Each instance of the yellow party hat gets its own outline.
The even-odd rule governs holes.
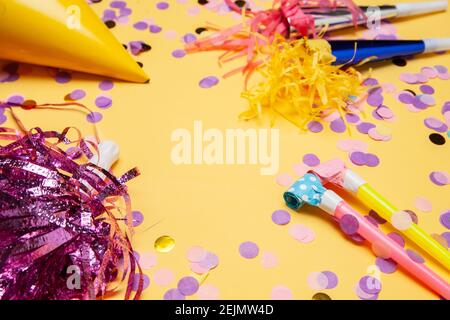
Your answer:
[[[2,46],[0,53],[0,58],[10,60],[74,70],[111,77],[134,82],[146,82],[149,78],[102,22],[84,0],[9,0],[0,2],[0,42]]]

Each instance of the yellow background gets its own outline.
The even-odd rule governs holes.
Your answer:
[[[169,10],[157,10],[154,1],[127,1],[133,10],[130,23],[116,26],[112,31],[123,43],[133,40],[142,40],[152,45],[152,50],[137,57],[151,77],[151,83],[141,85],[116,81],[112,90],[113,106],[107,110],[97,110],[105,116],[98,126],[102,139],[114,139],[121,146],[121,158],[113,170],[118,174],[137,165],[143,174],[129,183],[134,209],[143,212],[146,220],[137,229],[133,241],[136,251],[142,253],[152,251],[155,239],[162,235],[170,235],[176,240],[176,247],[169,253],[158,253],[158,265],[146,271],[152,282],[152,274],[160,268],[170,268],[175,274],[175,280],[165,288],[152,283],[143,295],[143,299],[158,299],[182,277],[191,274],[185,252],[193,245],[200,245],[218,255],[221,262],[204,281],[220,289],[220,299],[269,299],[272,286],[285,285],[291,289],[295,299],[310,299],[315,292],[307,285],[307,277],[311,272],[331,270],[339,276],[338,288],[324,291],[333,299],[357,299],[353,288],[375,259],[369,248],[355,245],[344,237],[338,228],[323,213],[313,209],[292,213],[291,224],[304,224],[316,231],[316,240],[309,244],[299,243],[288,234],[288,226],[277,226],[270,220],[273,210],[286,209],[281,196],[285,188],[275,184],[275,176],[261,176],[257,165],[187,165],[175,166],[169,156],[173,145],[170,139],[172,131],[178,128],[193,130],[193,120],[201,120],[205,128],[240,128],[263,127],[255,122],[240,122],[236,116],[247,107],[240,95],[244,79],[238,75],[223,81],[211,89],[200,89],[198,81],[208,75],[222,76],[231,66],[219,67],[217,63],[218,52],[190,55],[180,59],[172,58],[171,51],[182,47],[181,37],[208,21],[233,26],[237,21],[229,16],[220,16],[200,6],[200,14],[193,16],[187,14],[187,8],[198,5],[194,0],[184,4],[171,0]],[[385,103],[394,111],[398,120],[388,126],[393,129],[393,141],[378,142],[356,132],[352,137],[369,143],[369,151],[378,155],[381,160],[380,166],[373,168],[351,166],[399,208],[413,210],[418,213],[420,225],[432,234],[445,231],[438,221],[439,214],[450,207],[449,186],[437,187],[429,181],[428,174],[435,170],[449,171],[449,143],[443,146],[435,146],[427,139],[430,132],[423,124],[423,119],[432,115],[441,118],[440,109],[444,101],[448,100],[448,81],[431,80],[436,92],[437,106],[415,114],[406,110],[404,106],[389,95]],[[20,66],[30,71],[17,82],[0,84],[0,98],[16,93],[39,102],[62,102],[65,95],[75,89],[81,88],[87,90],[87,97],[80,101],[93,109],[96,95],[102,93],[97,87],[101,78],[74,73],[68,84],[57,84],[47,68]],[[279,118],[275,126],[280,129],[280,173],[287,172],[293,174],[292,165],[300,162],[305,153],[315,153],[323,160],[347,155],[335,147],[338,139],[348,139],[347,133],[335,134],[327,128],[319,134],[302,133],[295,127]],[[395,25],[400,38],[449,37],[450,12],[409,19],[396,20]],[[436,295],[401,271],[388,275],[382,274],[382,291],[379,299],[437,299]],[[39,126],[45,129],[61,130],[68,125],[77,126],[89,135],[93,130],[80,112],[18,111],[27,127]],[[393,83],[400,89],[409,87],[399,81],[401,72],[419,72],[421,67],[439,64],[450,66],[449,54],[418,57],[402,68],[386,63],[374,69],[373,76],[383,82]],[[247,240],[256,242],[260,249],[259,257],[250,261],[239,256],[238,245]],[[135,30],[132,23],[152,17],[164,30],[159,34]],[[276,253],[279,263],[274,269],[264,269],[259,262],[263,251]],[[424,196],[433,203],[433,212],[421,213],[413,207],[416,196]],[[104,1],[91,7],[100,15],[110,2]],[[428,260],[430,266],[449,279],[448,274],[417,249]],[[179,36],[172,40],[163,36],[167,30],[175,30]],[[386,1],[361,1],[357,4],[381,4]],[[362,213],[367,213],[369,209],[357,204]]]

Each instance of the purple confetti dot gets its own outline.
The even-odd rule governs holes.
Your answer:
[[[108,97],[103,95],[100,95],[96,98],[95,102],[96,106],[102,109],[106,109],[112,106],[112,102],[111,98]]]
[[[208,270],[216,268],[219,263],[219,258],[214,253],[208,252],[203,260],[199,262],[199,265],[203,268],[208,269]]]
[[[181,279],[180,279],[177,285],[178,290],[182,295],[186,296],[190,296],[194,294],[198,291],[199,287],[199,283],[198,282],[194,277],[188,276]]]
[[[291,219],[291,217],[289,213],[287,211],[283,210],[277,210],[272,213],[272,220],[275,224],[280,225],[285,225],[289,223]]]
[[[449,111],[450,111],[450,101],[446,101],[448,102],[445,102],[441,110],[441,113],[444,114]]]
[[[160,26],[156,25],[150,25],[149,29],[151,33],[157,33],[161,32],[162,28]]]
[[[192,33],[188,33],[184,35],[183,38],[184,43],[190,43],[196,41],[197,37],[193,34]]]
[[[14,96],[10,96],[7,100],[7,103],[10,105],[21,105],[25,100],[25,98],[23,96],[19,95],[12,95]]]
[[[379,84],[378,80],[373,78],[368,78],[364,80],[363,83],[364,86],[374,86]]]
[[[450,182],[447,177],[443,172],[436,171],[431,173],[430,173],[429,177],[431,181],[435,184],[439,186],[443,186],[449,184]]]
[[[175,288],[176,289],[171,289],[166,292],[163,297],[164,300],[185,300],[185,296],[181,293],[180,294],[179,290]]]
[[[343,119],[342,118],[338,118],[330,123],[330,129],[335,132],[337,133],[341,133],[346,131],[346,125]]]
[[[320,122],[316,121],[310,121],[307,126],[310,131],[314,133],[318,133],[322,131],[323,130],[323,126]]]
[[[357,127],[357,128],[360,133],[367,134],[369,130],[376,127],[374,124],[367,122],[361,122]]]
[[[240,244],[239,249],[240,254],[243,258],[250,259],[255,258],[259,253],[259,249],[257,245],[254,242],[248,241]]]
[[[370,216],[376,220],[378,224],[383,224],[387,222],[388,221],[382,218],[382,217],[378,215],[378,213],[373,210],[370,210],[369,213]]]
[[[435,92],[434,88],[429,85],[421,85],[420,88],[421,92],[425,94],[434,94]]]
[[[356,114],[349,114],[351,113],[347,114],[346,113],[345,117],[348,123],[356,124],[357,123],[360,121],[360,117]]]
[[[414,107],[415,107],[419,109],[423,110],[429,107],[429,105],[423,102],[420,98],[420,96],[415,96],[414,99],[413,103]]]
[[[358,166],[362,166],[366,164],[367,162],[367,158],[365,153],[360,151],[357,151],[350,153],[350,157],[349,157],[352,163]]]
[[[379,156],[377,156],[373,154],[369,153],[365,155],[366,161],[366,165],[370,167],[375,167],[379,165],[380,161],[378,157]]]
[[[375,118],[377,120],[383,120],[383,118],[378,112],[379,108],[378,108],[374,110],[373,109],[372,114],[373,118]]]
[[[450,247],[450,232],[445,232],[440,235],[447,241],[447,247]]]
[[[138,21],[140,22],[136,22],[133,26],[135,29],[140,30],[144,30],[148,28],[148,24],[147,23],[143,21]]]
[[[113,8],[119,9],[121,8],[125,8],[126,6],[126,2],[124,1],[113,1],[110,3],[110,7]]]
[[[384,101],[384,99],[382,95],[380,94],[370,94],[367,99],[367,103],[372,106],[374,107],[378,107],[382,105]]]
[[[388,234],[388,237],[395,241],[396,243],[402,247],[406,246],[405,245],[405,241],[403,237],[398,233],[394,232],[392,232]]]
[[[158,2],[156,5],[156,7],[160,10],[165,10],[169,8],[169,3],[165,2]]]
[[[176,58],[181,58],[185,56],[186,54],[186,52],[185,51],[181,49],[176,49],[178,50],[174,50],[172,53],[172,56]]]
[[[370,276],[365,276],[360,279],[359,284],[359,286],[363,292],[370,294],[378,294],[381,290],[381,283],[377,278]]]
[[[441,65],[437,65],[433,67],[437,70],[438,73],[444,74],[448,72],[448,71],[447,67]]]
[[[139,286],[140,280],[140,274],[135,274],[133,280],[132,285],[132,289],[133,291],[137,291]],[[142,286],[143,284],[142,290],[144,290],[149,286],[150,282],[150,280],[148,276],[144,274],[143,277],[142,282],[143,280]]]
[[[136,227],[140,225],[144,221],[144,217],[142,213],[139,211],[133,211],[132,214],[132,223],[133,227]]]
[[[99,83],[99,89],[104,90],[102,91],[107,91],[112,89],[114,86],[114,85],[113,81],[109,80],[104,80]]]
[[[206,77],[201,80],[200,79],[199,86],[202,88],[210,88],[218,84],[219,80],[217,77],[213,76],[209,76],[207,77]]]
[[[69,98],[72,100],[79,100],[85,97],[86,96],[86,92],[84,90],[80,89],[75,89],[77,90],[73,90],[69,95]]]
[[[105,11],[104,9],[103,16],[103,20],[107,21],[110,20],[115,20],[116,18],[116,14],[114,10],[106,9]]]
[[[326,288],[327,289],[331,289],[335,288],[338,284],[338,279],[337,275],[333,272],[329,271],[323,271],[322,274],[323,274],[327,277],[328,281]]]
[[[356,234],[359,228],[359,223],[357,219],[353,216],[349,214],[344,214],[341,218],[339,222],[341,230],[347,235],[351,235]]]
[[[65,71],[58,71],[55,76],[55,79],[57,83],[62,84],[68,83],[71,79],[71,74]]]
[[[320,160],[315,154],[311,154],[305,154],[303,157],[303,163],[311,167],[314,167],[320,164]]]
[[[131,15],[132,11],[132,9],[130,8],[120,8],[120,17],[126,17],[130,15]]]
[[[415,100],[415,96],[409,92],[402,92],[398,97],[399,101],[405,104],[413,104]]]
[[[365,239],[360,235],[358,234],[354,234],[349,236],[351,240],[357,244],[360,244],[364,243]]]
[[[425,261],[418,253],[410,249],[407,249],[406,252],[410,259],[417,263],[418,263],[422,264],[426,262]]]
[[[101,113],[97,112],[91,112],[86,116],[86,120],[91,123],[96,123],[102,120],[103,117]]]
[[[445,212],[440,215],[440,219],[439,219],[441,224],[448,229],[450,229],[450,210]]]
[[[432,117],[429,117],[424,120],[424,122],[425,126],[430,129],[443,133],[448,131],[448,126],[440,120],[436,118]]]
[[[380,270],[382,272],[388,274],[395,272],[397,269],[397,263],[393,260],[390,258],[386,259],[378,257],[376,259],[376,264]]]
[[[376,219],[375,219],[369,215],[368,215],[363,216],[373,225],[376,227],[378,227],[378,223],[377,223]]]

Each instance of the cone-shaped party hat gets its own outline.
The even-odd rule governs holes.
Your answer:
[[[40,0],[9,0],[0,2],[0,41],[2,45],[0,52],[0,58],[10,60],[74,70],[111,77],[134,82],[146,82],[149,78],[98,17],[84,0],[48,0],[44,2]]]

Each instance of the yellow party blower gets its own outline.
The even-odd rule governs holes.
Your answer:
[[[79,71],[140,83],[147,82],[149,78],[84,0],[9,0],[0,2],[0,41],[2,45],[0,52],[0,59],[10,60]]]
[[[412,221],[402,221],[396,223],[396,219],[406,216],[380,194],[369,184],[357,174],[344,166],[346,165],[339,159],[335,159],[322,164],[311,171],[320,176],[323,181],[332,183],[338,186],[342,187],[346,190],[351,192],[368,207],[374,210],[377,214],[390,223],[420,247],[437,261],[450,270],[450,251],[445,248],[437,241],[425,232],[425,231]],[[401,227],[397,226],[401,223]]]

